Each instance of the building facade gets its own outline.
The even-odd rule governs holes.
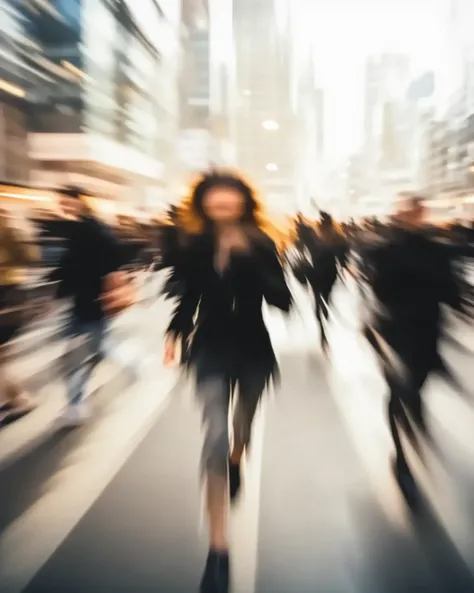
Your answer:
[[[163,189],[166,162],[175,140],[170,122],[168,91],[177,81],[167,77],[160,45],[168,38],[170,25],[156,0],[145,0],[140,14],[136,9],[136,3],[124,0],[50,0],[61,19],[54,19],[50,13],[31,21],[29,34],[40,42],[46,59],[56,67],[68,73],[70,77],[54,86],[39,83],[30,123],[30,157],[36,164],[31,176],[36,183],[48,186],[76,184],[95,194],[131,200],[146,208],[159,203],[159,194]]]
[[[184,178],[191,173],[208,167],[211,159],[211,116],[210,29],[209,7],[207,0],[182,0],[183,57],[180,81],[180,122],[179,155]]]
[[[211,120],[212,143],[211,159],[214,163],[233,167],[237,165],[236,140],[236,67],[233,37],[232,8],[234,0],[209,0],[210,36],[210,57],[211,61],[210,72]]]
[[[279,19],[274,0],[240,0],[233,5],[233,27],[236,67],[236,139],[238,164],[263,192],[271,208],[282,211],[297,210],[299,205],[296,191],[298,134],[294,99],[295,95],[293,65],[291,23],[287,18]]]
[[[198,171],[208,168],[211,164],[231,166],[236,164],[234,144],[234,69],[232,39],[232,0],[182,0],[183,52],[181,83],[181,106],[179,151],[184,179],[191,177]]]
[[[447,25],[450,78],[448,87],[445,91],[446,99],[427,133],[426,146],[426,162],[424,166],[427,172],[423,188],[432,198],[452,199],[454,203],[464,196],[471,196],[474,192],[474,42],[472,38],[472,28],[474,24],[474,5],[467,0],[452,0]]]
[[[309,213],[312,209],[312,200],[321,194],[324,181],[324,92],[317,84],[313,60],[310,51],[302,62],[298,74],[296,85],[297,90],[295,123],[298,135],[296,142],[298,151],[295,166],[296,173],[295,186],[297,193],[298,210]]]
[[[36,89],[41,85],[54,86],[63,75],[67,77],[67,73],[55,68],[46,60],[41,47],[30,32],[30,24],[34,18],[40,18],[46,13],[56,18],[54,8],[46,2],[37,4],[33,1],[21,4],[5,0],[0,0],[0,28],[2,32],[0,39],[0,50],[2,58],[0,62],[0,179],[10,183],[27,184],[30,179],[31,165],[28,154],[28,120],[36,99]]]
[[[397,178],[405,184],[411,165],[407,149],[410,143],[411,127],[411,117],[410,106],[406,99],[411,79],[411,61],[404,55],[392,54],[384,54],[367,59],[365,78],[364,146],[367,178],[366,183],[369,194],[379,195],[381,199],[390,199]]]

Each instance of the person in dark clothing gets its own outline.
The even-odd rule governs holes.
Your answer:
[[[327,327],[332,291],[338,277],[338,266],[345,267],[347,261],[348,243],[342,233],[338,230],[334,221],[329,214],[322,212],[320,222],[317,230],[301,227],[305,231],[300,233],[300,242],[309,255],[309,260],[302,256],[293,269],[295,276],[300,283],[309,285],[314,295],[316,317],[320,330],[321,348],[326,354],[328,350]]]
[[[58,283],[56,297],[61,298],[71,298],[72,308],[64,336],[71,341],[78,336],[88,339],[92,356],[83,364],[77,364],[72,355],[75,349],[69,348],[65,358],[70,368],[68,379],[68,393],[69,405],[65,413],[65,421],[72,426],[82,423],[87,416],[87,411],[83,402],[84,390],[95,365],[101,358],[101,348],[107,325],[107,316],[103,306],[102,297],[107,277],[121,268],[126,262],[123,247],[108,228],[94,216],[82,199],[82,193],[78,192],[68,192],[68,207],[75,209],[76,221],[72,224],[66,243],[65,250],[58,267],[50,274],[49,279]]]
[[[207,509],[210,526],[210,550],[200,588],[202,593],[227,593],[229,585],[229,568],[227,518],[227,500],[235,501],[241,487],[241,459],[249,444],[253,418],[266,384],[278,375],[278,367],[262,312],[262,300],[288,313],[292,301],[275,244],[266,233],[260,205],[248,184],[234,175],[215,171],[203,176],[195,188],[189,202],[182,205],[181,223],[190,238],[176,253],[167,286],[179,287],[178,301],[168,327],[165,352],[165,360],[173,359],[177,340],[184,336],[190,338],[187,366],[195,372],[197,384],[197,397],[201,405],[204,430],[204,443],[202,453],[202,473],[206,480]],[[233,449],[229,449],[228,414],[236,387],[238,393],[233,422]]]
[[[400,210],[390,233],[385,240],[365,252],[367,278],[375,298],[375,306],[371,314],[371,319],[364,331],[380,362],[389,389],[388,420],[395,447],[394,472],[401,489],[409,502],[415,502],[417,492],[402,444],[400,431],[404,432],[418,449],[420,436],[430,438],[421,391],[430,373],[437,372],[457,385],[441,356],[439,346],[444,334],[444,319],[441,305],[446,305],[457,313],[470,315],[470,287],[457,275],[460,268],[459,253],[432,239],[424,228],[424,209],[419,199],[413,197]]]

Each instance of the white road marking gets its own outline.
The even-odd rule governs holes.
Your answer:
[[[67,397],[64,382],[58,381],[43,387],[39,394],[40,406],[20,421],[3,428],[0,433],[0,470],[14,462],[20,457],[26,454],[44,441],[55,428],[56,420],[67,403]],[[87,388],[86,397],[98,389],[105,385],[117,375],[117,369],[105,361],[92,376]]]
[[[242,499],[238,501],[231,518],[231,544],[233,583],[233,592],[238,593],[254,593],[256,585],[258,554],[260,503],[260,493],[262,470],[263,447],[264,441],[266,417],[266,404],[263,402],[254,420],[251,453],[245,463]]]
[[[164,410],[171,385],[159,385],[159,394],[155,380],[136,385],[125,401],[121,398],[111,405],[106,418],[95,426],[85,442],[72,451],[69,458],[64,460],[63,469],[55,474],[45,489],[44,494],[3,533],[0,539],[0,590],[4,593],[21,593],[94,503],[136,448]]]

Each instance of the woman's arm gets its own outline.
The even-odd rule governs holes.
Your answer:
[[[262,293],[265,300],[269,305],[276,307],[288,313],[293,301],[291,293],[288,287],[282,265],[275,245],[271,239],[266,236],[255,238],[252,237],[251,244],[248,252],[239,254],[242,259],[242,256],[253,269],[253,276]]]
[[[174,309],[166,331],[166,335],[172,337],[175,341],[179,338],[187,338],[192,332],[194,326],[193,319],[200,300],[200,296],[198,292],[187,286],[178,297],[176,305]]]
[[[191,333],[194,327],[193,319],[201,297],[201,289],[199,279],[197,275],[196,261],[192,250],[183,249],[176,252],[174,256],[174,264],[169,270],[167,279],[161,293],[167,299],[176,299],[176,303],[167,329],[166,334],[176,340],[178,338],[187,338]]]
[[[293,301],[292,295],[288,286],[286,280],[281,262],[275,249],[269,250],[259,255],[260,259],[260,277],[262,285],[262,290],[264,298],[269,305],[276,307],[286,312],[290,311]]]

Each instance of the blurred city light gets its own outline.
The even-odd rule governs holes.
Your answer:
[[[266,165],[266,169],[267,171],[271,171],[273,172],[278,170],[278,167],[276,163],[269,163]]]
[[[18,86],[8,82],[2,79],[0,79],[0,90],[2,90],[9,94],[13,95],[20,98],[24,98],[25,96],[25,90]]]
[[[279,129],[279,123],[273,120],[266,120],[262,122],[262,126],[265,130],[270,131],[275,131]]]

